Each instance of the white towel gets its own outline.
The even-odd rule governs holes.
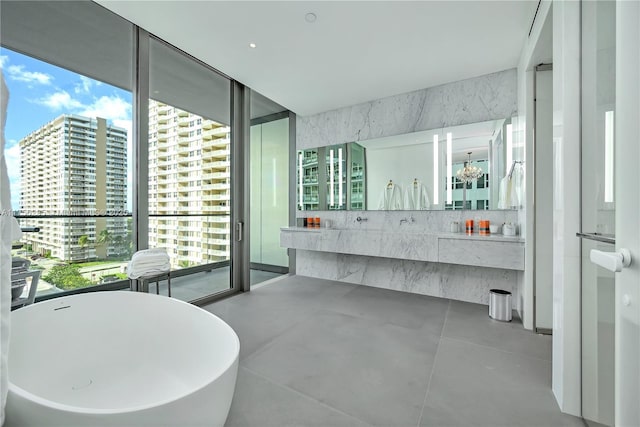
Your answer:
[[[399,185],[394,184],[390,184],[385,186],[380,197],[378,208],[380,210],[403,210],[403,204],[402,191]]]
[[[143,277],[147,277],[166,273],[170,271],[170,258],[165,249],[163,248],[156,248],[152,249],[142,250],[135,253],[128,265],[128,277],[131,279],[137,279]]]
[[[428,196],[426,187],[419,181],[415,181],[409,184],[406,188],[404,202],[404,210],[426,210],[430,208],[430,201]]]

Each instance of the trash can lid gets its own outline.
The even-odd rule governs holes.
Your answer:
[[[491,288],[490,293],[493,293],[505,295],[511,295],[511,292],[499,289],[492,289]]]

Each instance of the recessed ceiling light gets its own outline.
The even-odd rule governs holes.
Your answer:
[[[256,48],[256,44],[254,43],[250,43],[249,46],[251,48]]]
[[[315,13],[310,12],[305,15],[305,21],[309,23],[314,23],[317,19],[317,17]]]

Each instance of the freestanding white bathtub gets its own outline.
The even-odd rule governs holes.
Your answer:
[[[14,311],[11,318],[11,337],[9,353],[9,391],[6,410],[6,427],[23,426],[222,426],[226,420],[235,388],[238,364],[239,342],[237,335],[225,322],[210,313],[185,302],[162,296],[124,291],[83,294],[42,302]]]

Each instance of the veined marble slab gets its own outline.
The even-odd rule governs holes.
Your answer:
[[[516,242],[498,241],[465,240],[452,238],[440,238],[438,241],[438,261],[444,263],[468,265],[516,270],[524,270],[524,244]]]
[[[364,230],[352,229],[309,229],[297,228],[281,228],[281,247],[323,252],[328,252],[417,261],[425,261],[519,270],[524,270],[524,244],[521,239],[498,235],[491,236],[467,235],[456,233],[441,233],[407,232],[368,229]]]
[[[307,276],[420,294],[478,303],[488,305],[489,289],[502,289],[517,294],[517,278],[521,271],[430,262],[395,259],[302,250],[296,250],[297,274]],[[518,299],[512,298],[513,308],[517,308]]]
[[[486,75],[380,99],[304,117],[298,115],[296,129],[296,141],[297,149],[304,149],[407,133],[412,132],[511,117],[517,112],[517,77],[515,68]]]
[[[437,261],[437,235],[425,234],[390,232],[382,230],[368,230],[364,231],[349,229],[311,229],[309,233],[303,233],[297,228],[292,229],[282,228],[281,233],[281,246],[290,248],[326,252],[363,255],[375,257],[396,258],[410,260]]]

